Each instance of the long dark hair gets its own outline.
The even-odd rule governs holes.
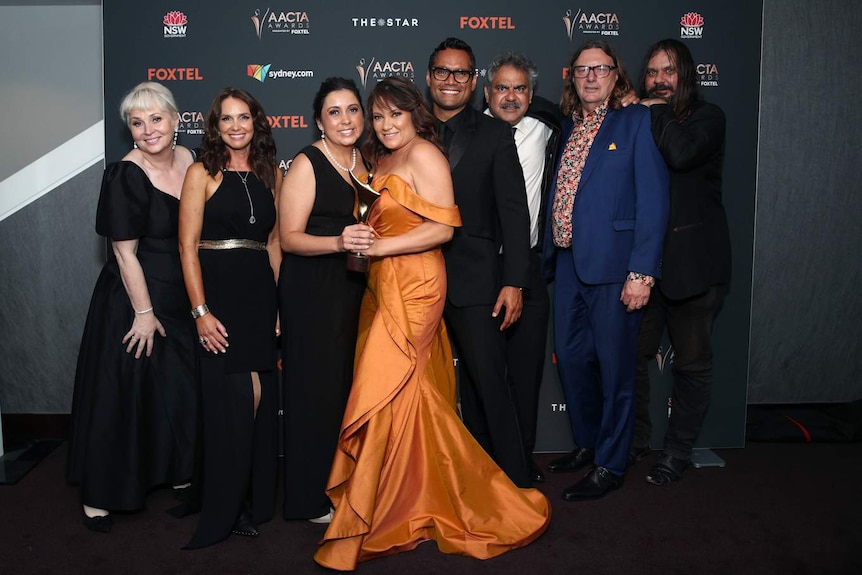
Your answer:
[[[246,102],[252,115],[254,132],[249,151],[249,164],[256,176],[271,190],[275,187],[276,148],[269,123],[262,107],[256,99],[243,89],[230,87],[225,87],[214,99],[207,115],[206,128],[201,147],[201,160],[209,175],[214,177],[220,170],[225,169],[229,160],[229,154],[218,130],[222,102],[228,98],[234,98]]]
[[[582,110],[582,104],[575,88],[573,66],[582,52],[589,49],[600,49],[611,58],[618,75],[615,85],[610,97],[609,106],[612,110],[621,108],[621,97],[632,89],[632,85],[614,49],[609,43],[599,40],[592,40],[586,42],[578,48],[571,58],[568,66],[569,74],[564,86],[560,104],[561,110],[565,116],[570,116],[574,113],[580,114]]]
[[[366,113],[367,136],[362,145],[361,150],[364,157],[376,165],[379,159],[392,153],[379,140],[373,128],[373,108],[375,104],[386,108],[393,107],[406,112],[410,112],[414,128],[418,136],[429,141],[443,151],[443,147],[437,133],[437,121],[421,94],[412,81],[397,77],[391,77],[381,81],[374,87],[369,95],[365,109]]]
[[[696,76],[696,67],[691,53],[687,46],[678,40],[668,38],[657,42],[648,49],[643,61],[641,71],[640,84],[643,97],[647,97],[645,85],[647,68],[650,59],[658,53],[665,52],[672,66],[676,67],[677,75],[677,85],[674,95],[669,103],[674,112],[675,120],[680,121],[685,120],[691,112],[693,105],[700,98]]]

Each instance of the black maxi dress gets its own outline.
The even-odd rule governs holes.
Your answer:
[[[277,421],[278,399],[275,334],[277,311],[277,290],[267,251],[245,248],[229,249],[198,249],[205,293],[209,309],[227,329],[229,346],[224,354],[211,354],[197,344],[200,372],[203,447],[202,462],[202,505],[196,532],[186,548],[199,548],[219,542],[229,535],[243,507],[248,505],[256,525],[270,519],[274,510],[277,454]],[[247,176],[248,196],[238,172],[224,170],[221,185],[205,204],[201,240],[243,239],[266,243],[276,220],[273,193],[250,171]],[[258,411],[254,414],[251,372],[259,372],[261,393]]]
[[[197,396],[194,364],[196,339],[178,253],[178,199],[155,188],[141,168],[129,160],[109,164],[104,172],[96,219],[96,232],[115,240],[138,239],[137,256],[144,273],[154,313],[165,329],[165,338],[156,333],[152,354],[136,359],[121,342],[136,317],[122,282],[116,258],[111,254],[96,282],[81,342],[74,387],[66,478],[80,485],[83,504],[110,510],[134,510],[142,508],[147,491],[158,485],[184,483],[192,476],[195,444]]]
[[[329,512],[330,502],[325,490],[351,385],[360,306],[366,279],[364,274],[347,270],[345,253],[307,256],[284,253],[279,276],[279,303],[281,316],[284,414],[284,518],[289,519],[307,519],[319,517]],[[300,151],[312,162],[316,185],[315,200],[305,232],[317,236],[339,236],[344,227],[356,223],[354,213],[355,191],[315,146],[309,146]]]

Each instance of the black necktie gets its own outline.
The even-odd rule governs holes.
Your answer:
[[[450,127],[449,129],[444,122],[440,122],[438,128],[438,135],[444,147],[444,148],[448,149],[451,143],[452,137],[454,136],[454,132]]]

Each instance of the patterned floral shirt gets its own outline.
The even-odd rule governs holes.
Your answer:
[[[574,127],[566,144],[561,160],[556,183],[555,194],[552,209],[552,231],[554,245],[561,248],[572,247],[572,214],[574,202],[584,166],[595,137],[600,128],[608,108],[608,99],[600,105],[593,112],[585,114],[582,119],[573,113]]]

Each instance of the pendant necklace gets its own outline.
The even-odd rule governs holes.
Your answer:
[[[352,173],[356,166],[357,152],[355,147],[352,148],[352,164],[350,168],[348,168],[342,165],[335,159],[328,146],[325,139],[321,139],[326,154],[335,166],[348,173]]]
[[[245,172],[245,177],[239,171],[233,172],[237,174],[241,181],[245,190],[248,200],[250,208],[250,216],[248,222],[253,225],[256,221],[254,214],[254,208],[253,204],[247,184],[247,180],[250,173],[250,170]]]

